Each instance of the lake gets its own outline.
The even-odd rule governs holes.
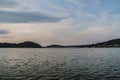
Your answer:
[[[33,49],[33,48],[28,49],[14,48],[0,48],[0,80],[120,80],[120,48],[57,48],[59,49],[54,48],[48,49],[50,48]]]

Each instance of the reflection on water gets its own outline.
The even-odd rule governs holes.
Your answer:
[[[0,80],[120,80],[120,49],[118,48],[89,48],[83,49],[85,48],[80,49],[78,48],[74,49],[70,48],[72,49],[0,49]]]

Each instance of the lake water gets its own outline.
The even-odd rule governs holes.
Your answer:
[[[47,48],[37,49],[16,49],[8,49],[1,48],[0,51],[0,80],[120,80],[120,48],[77,48],[71,49],[73,48],[59,49],[51,49]]]

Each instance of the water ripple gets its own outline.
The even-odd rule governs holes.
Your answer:
[[[120,49],[118,48],[101,48],[103,49],[97,48],[93,48],[89,49],[0,49],[0,80],[120,80],[120,57],[120,53],[119,55]]]

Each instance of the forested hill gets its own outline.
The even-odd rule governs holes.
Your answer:
[[[25,41],[27,42],[17,43],[19,44],[13,43],[0,43],[0,48],[42,48],[40,47],[42,46],[37,43],[29,41]]]

